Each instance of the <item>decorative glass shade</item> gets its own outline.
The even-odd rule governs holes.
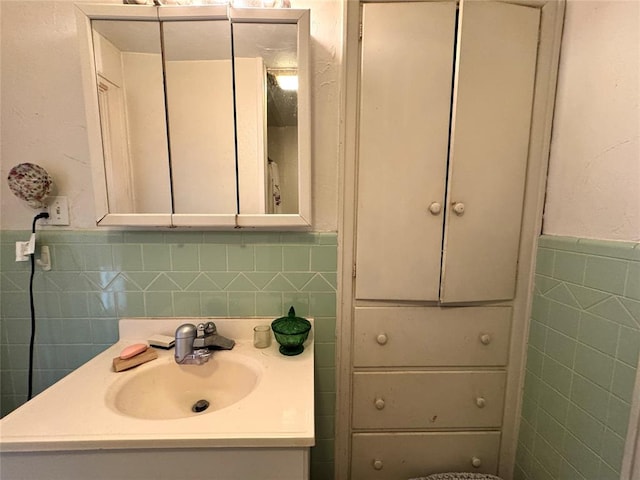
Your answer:
[[[38,165],[30,163],[21,163],[10,170],[8,177],[8,182],[10,190],[19,198],[27,202],[33,208],[43,208],[45,205],[44,201],[51,191],[53,185],[53,181],[44,168]]]

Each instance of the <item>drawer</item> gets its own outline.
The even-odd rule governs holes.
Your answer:
[[[481,428],[501,427],[502,422],[506,372],[475,372],[446,372],[435,371],[431,372],[356,372],[353,376],[353,429],[379,429],[383,428],[406,429]]]
[[[433,433],[401,433],[369,434],[361,433],[352,435],[351,480],[402,480],[436,473],[460,471],[497,474],[500,432],[453,432],[449,433],[435,432]]]
[[[504,366],[507,362],[510,331],[511,307],[356,307],[354,321],[354,367],[409,366]]]

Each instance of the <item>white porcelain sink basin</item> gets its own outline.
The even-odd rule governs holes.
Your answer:
[[[151,362],[147,365],[123,373],[122,378],[111,386],[106,395],[109,407],[122,414],[141,419],[155,419],[166,420],[201,415],[223,409],[241,400],[255,389],[260,378],[261,370],[260,364],[249,357],[225,352],[215,352],[207,363],[200,365],[177,365],[170,356]]]

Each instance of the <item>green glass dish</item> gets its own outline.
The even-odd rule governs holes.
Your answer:
[[[287,316],[278,318],[271,323],[271,327],[275,337],[280,346],[279,350],[283,355],[290,356],[298,355],[304,351],[304,343],[308,337],[311,328],[311,324],[308,320],[296,316],[294,307],[292,306],[289,311]]]

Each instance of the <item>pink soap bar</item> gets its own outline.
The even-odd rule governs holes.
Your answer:
[[[148,346],[147,344],[139,343],[141,344],[136,344],[128,346],[129,347],[124,348],[120,354],[120,359],[128,359],[133,357],[147,350]]]

